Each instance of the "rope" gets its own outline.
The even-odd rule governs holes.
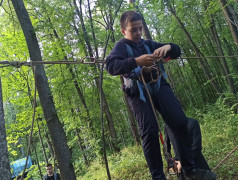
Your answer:
[[[34,98],[33,111],[32,122],[30,134],[28,145],[27,155],[25,164],[21,179],[22,180],[23,180],[24,175],[26,170],[28,160],[30,152],[30,150],[32,139],[34,124],[35,119],[36,105],[36,68],[34,65],[33,69],[34,73],[35,85],[34,94]]]
[[[108,178],[110,180],[111,180],[111,177],[109,169],[107,157],[106,150],[105,136],[104,127],[104,122],[103,113],[104,115],[103,108],[103,86],[102,88],[103,82],[103,65],[105,64],[102,64],[102,67],[100,73],[100,98],[101,114],[101,127],[102,133],[103,149],[103,153],[106,167]]]
[[[86,56],[80,60],[68,61],[61,60],[63,61],[0,61],[0,64],[5,64],[5,66],[0,66],[0,68],[11,66],[19,68],[19,67],[24,66],[28,66],[32,67],[37,65],[50,64],[95,64],[99,63],[104,64],[105,62],[105,60],[95,59],[97,58],[91,57]],[[207,56],[203,58],[229,58],[238,57],[238,55],[232,55],[230,56]],[[182,57],[182,56],[178,58],[182,60],[185,59],[200,59],[203,57]],[[89,61],[84,61],[86,60],[91,60]]]
[[[238,149],[238,145],[224,158],[220,163],[216,164],[218,165],[211,170],[214,171],[224,162],[230,157],[232,153],[233,153]]]
[[[183,59],[195,59],[208,58],[229,58],[238,57],[238,55],[232,55],[230,56],[212,56],[198,57],[182,57],[182,56],[178,58]]]
[[[163,136],[161,131],[161,127],[160,127],[158,118],[156,114],[156,112],[153,101],[148,88],[144,78],[143,72],[145,68],[146,70],[148,67],[143,66],[141,70],[141,78],[144,85],[149,98],[149,99],[152,109],[154,115],[158,124],[159,137],[161,142],[163,146],[163,152],[166,160],[168,161],[171,157],[169,153],[167,151],[167,147],[165,143],[164,144]],[[151,68],[153,67],[152,65]],[[159,77],[159,74],[158,75]]]
[[[101,113],[101,124],[102,134],[103,148],[103,152],[106,168],[108,179],[109,180],[111,180],[111,177],[108,163],[106,151],[106,147],[105,138],[104,127],[103,110],[103,72],[104,62],[106,61],[101,61],[102,65],[101,71],[100,74],[100,97],[101,95],[100,99]],[[111,34],[111,31],[108,32],[110,32],[108,36],[107,35],[106,44],[104,48],[103,59],[105,58],[108,42]],[[117,13],[119,10],[123,2],[123,0],[121,0],[120,4],[115,14],[117,14]],[[112,24],[114,24],[115,19],[114,17]]]
[[[32,67],[37,65],[50,64],[91,64],[102,63],[106,62],[103,60],[99,60],[93,57],[84,57],[83,59],[76,61],[78,60],[74,61],[63,61],[65,60],[61,61],[0,61],[0,64],[4,64],[7,66],[0,66],[0,68],[2,67],[11,66],[19,68],[19,67],[24,66],[28,66]],[[91,60],[89,61],[84,61],[86,60]]]

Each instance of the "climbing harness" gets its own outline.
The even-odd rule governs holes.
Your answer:
[[[156,119],[158,126],[159,134],[159,138],[162,144],[163,148],[163,153],[166,160],[168,164],[167,169],[167,170],[169,174],[174,174],[178,175],[178,171],[176,162],[175,161],[168,152],[167,150],[167,146],[164,142],[163,136],[161,131],[161,127],[160,127],[158,118],[151,95],[152,94],[158,92],[158,91],[160,87],[161,76],[163,76],[167,80],[167,76],[164,69],[163,62],[165,61],[164,58],[157,59],[159,60],[154,59],[154,62],[152,66],[145,66],[141,67],[139,66],[133,70],[129,78],[124,78],[126,84],[128,80],[135,81],[136,79],[137,84],[140,94],[140,99],[146,102],[143,89],[145,89],[146,92],[148,96],[152,109],[154,115]],[[129,57],[133,57],[133,54],[132,49],[127,43],[126,46]],[[144,44],[145,49],[147,50],[148,54],[152,54],[150,49],[148,45]],[[151,78],[149,82],[146,82],[145,77],[145,73],[150,75],[150,79]],[[174,172],[173,173],[169,173],[169,169],[172,168]],[[156,73],[156,77],[152,76],[155,71]]]
[[[164,67],[162,62],[165,60],[162,58],[158,59],[157,61],[156,58],[153,65],[149,67],[145,67],[137,66],[130,74],[128,78],[123,77],[124,79],[124,83],[126,87],[125,89],[131,89],[136,88],[138,87],[140,95],[140,99],[145,102],[146,102],[146,97],[145,99],[144,92],[145,86],[142,82],[140,76],[141,78],[141,72],[144,72],[150,75],[151,81],[150,81],[145,85],[148,87],[151,94],[155,93],[159,91],[160,85],[161,76],[162,76],[166,79],[167,79],[167,75],[166,75]],[[125,43],[126,47],[129,57],[134,57],[132,49],[129,45]],[[148,45],[146,44],[143,45],[148,53],[148,54],[152,54],[150,49]],[[156,78],[153,76],[156,71]],[[137,84],[137,87],[135,87],[135,84]],[[142,69],[143,67],[143,71]],[[153,87],[152,85],[153,83]]]

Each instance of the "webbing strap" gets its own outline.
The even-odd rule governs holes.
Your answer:
[[[144,91],[145,87],[143,83],[142,83],[138,80],[135,81],[137,81],[137,85],[140,93],[140,99],[146,102],[146,99],[144,95]],[[158,92],[160,87],[160,84],[161,76],[159,76],[159,80],[156,83],[153,88],[151,87],[149,83],[146,84],[151,94],[151,96],[154,92]],[[143,69],[139,66],[136,66],[138,67],[134,69],[130,75],[130,78],[136,80],[134,79],[138,79],[138,78],[141,74],[141,69]],[[126,43],[125,43],[127,51],[129,57],[134,57],[134,55],[131,46]],[[162,73],[163,76],[166,80],[167,76],[165,72],[164,67],[162,63],[159,63],[158,67]],[[148,54],[152,54],[151,51],[150,47],[145,43],[144,46]]]
[[[145,43],[144,46],[146,49],[148,53],[148,54],[152,54],[152,53],[148,45]]]
[[[159,63],[159,67],[161,72],[162,72],[163,77],[166,79],[168,78],[167,74],[165,73],[165,69],[163,63]]]
[[[128,56],[130,57],[134,57],[134,56],[131,46],[130,46],[126,43],[125,43],[127,50]]]

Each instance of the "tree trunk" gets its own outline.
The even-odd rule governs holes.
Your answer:
[[[0,81],[0,148],[1,146],[0,154],[0,179],[3,180],[7,180],[11,179],[11,175],[10,166],[8,155],[8,151],[6,137],[5,121],[4,114],[3,104],[2,93],[2,87],[1,78]]]
[[[68,65],[67,66],[69,69],[69,71],[72,77],[74,85],[82,104],[83,104],[83,106],[86,111],[87,115],[87,119],[89,123],[89,128],[91,129],[92,133],[93,135],[95,131],[95,130],[93,126],[92,120],[89,113],[89,109],[86,103],[86,101],[83,94],[78,82],[76,79],[76,76],[72,68],[72,66]],[[61,42],[61,40],[59,36],[58,35],[57,31],[54,29],[53,31],[55,36],[59,43]],[[60,43],[60,45],[61,49],[64,55],[64,60],[68,61],[67,55],[66,55],[65,51],[61,45]],[[53,23],[52,26],[53,28]],[[50,21],[51,23],[51,20]]]
[[[233,46],[232,48],[232,44],[234,44],[229,40],[227,40],[223,35],[222,40],[223,43],[224,41],[224,46],[226,50],[228,55],[232,55],[236,54],[236,53],[238,50],[237,46]],[[236,71],[233,73],[238,74],[238,60],[237,62],[238,58],[236,57],[232,57],[231,60],[231,66],[234,71]],[[223,28],[221,22],[217,21],[216,21],[218,25],[219,31],[222,31]]]
[[[232,77],[231,77],[229,68],[226,60],[224,56],[225,56],[223,51],[220,39],[218,35],[217,30],[216,28],[214,19],[212,15],[210,15],[211,23],[210,27],[211,33],[215,42],[218,51],[220,56],[222,56],[222,61],[223,65],[224,75],[225,75],[232,94],[236,94],[236,91],[234,83]],[[207,5],[205,2],[205,10],[207,9]]]
[[[134,6],[141,16],[142,20],[143,28],[143,34],[145,38],[145,39],[152,40],[152,38],[149,30],[143,15],[139,9],[138,6],[135,5],[135,1],[131,0],[129,2],[129,5],[130,3],[133,7]]]
[[[113,22],[112,11],[111,13],[112,9],[110,9],[109,12],[109,21],[108,25],[109,23],[109,28],[111,31],[111,37],[110,35],[111,39],[111,42],[115,43],[115,39],[113,26]]]
[[[139,10],[138,10],[142,18],[143,30],[143,34],[145,38],[145,39],[152,40],[152,38],[149,30],[143,15],[142,14]]]
[[[206,32],[205,31],[201,22],[199,18],[197,18],[198,24],[199,22],[200,27],[203,32],[203,34],[206,38],[206,45],[207,43],[208,41],[208,45],[207,46],[211,48],[213,50],[209,50],[207,47],[208,50],[208,53],[212,53],[214,56],[218,56],[218,55],[214,47],[213,46],[211,39],[208,33]],[[219,69],[220,68],[221,70],[223,75],[225,76],[225,71],[220,61],[219,60],[215,62],[218,62],[216,63]],[[211,35],[213,36],[212,33]],[[206,7],[205,8],[206,10]]]
[[[107,121],[110,134],[113,139],[117,139],[116,131],[114,125],[111,113],[109,109],[107,101],[105,97],[104,90],[102,93],[103,105],[103,107]],[[84,24],[82,13],[82,9],[81,7],[82,1],[80,0],[80,11],[78,8],[76,2],[76,0],[74,0],[74,4],[76,9],[76,11],[80,19],[81,25],[83,32],[85,42],[87,46],[88,52],[91,57],[93,57],[93,53],[92,50],[87,33],[86,28]],[[96,86],[98,89],[98,90],[100,89],[100,85],[99,78],[97,77],[95,77]],[[97,68],[95,67],[97,66],[93,65],[94,68]]]
[[[96,38],[94,30],[93,21],[92,17],[90,4],[89,0],[87,0],[88,4],[89,15],[90,19],[90,24],[93,37],[95,52],[96,50],[96,57],[98,60],[99,56],[98,51],[98,47],[96,42]]]
[[[102,95],[103,107],[104,112],[106,117],[109,130],[110,134],[113,139],[117,139],[117,136],[113,121],[111,112],[110,112],[107,101],[105,97],[105,95],[104,91],[102,91]],[[94,80],[96,81],[96,85],[98,88],[99,90],[100,84],[99,79],[97,78]]]
[[[37,121],[38,133],[39,138],[41,145],[45,160],[45,161],[48,165],[48,160],[45,149],[41,134],[41,130],[39,124],[39,118],[35,121]]]
[[[73,166],[71,162],[71,153],[67,143],[66,135],[58,117],[50,90],[46,74],[45,73],[43,65],[40,65],[35,67],[36,81],[36,85],[40,99],[41,104],[47,124],[50,133],[59,167],[61,174],[61,178],[64,180],[70,179],[75,180],[76,178]],[[13,5],[19,20],[24,33],[28,48],[31,60],[34,61],[42,61],[41,53],[35,33],[31,22],[28,14],[24,5],[23,0],[12,0]]]
[[[77,3],[76,5],[76,0],[72,0],[74,1],[74,5],[76,9],[76,11],[80,19],[81,25],[82,28],[85,41],[90,57],[93,57],[93,54],[90,42],[88,37],[87,32],[83,19],[82,8],[81,9],[82,0],[79,0],[80,11],[78,8]]]
[[[168,4],[168,9],[171,13],[176,19],[180,26],[184,32],[189,42],[193,48],[198,58],[199,57],[200,57],[199,60],[200,63],[204,72],[204,73],[210,81],[212,85],[215,90],[219,95],[222,94],[222,90],[221,89],[217,83],[212,76],[209,69],[208,68],[203,60],[203,59],[206,60],[199,48],[196,45],[192,39],[190,35],[187,31],[184,25],[180,19],[177,15],[175,11],[170,4],[169,6]]]
[[[85,154],[85,150],[84,152],[85,147],[83,145],[82,140],[80,136],[80,130],[77,126],[75,129],[75,133],[78,138],[78,144],[83,156],[83,159],[87,167],[88,165],[89,167],[89,162],[86,155]],[[74,114],[74,109],[72,108],[70,108],[74,123],[76,120]],[[69,99],[69,104],[71,107],[71,103]]]
[[[232,65],[231,66],[234,71],[234,74],[238,74],[238,65],[237,61],[238,63],[238,58],[236,57],[232,57],[231,59],[231,63]],[[231,49],[227,40],[225,39],[227,38],[222,38],[223,43],[224,42],[226,50],[227,51],[229,55],[231,55],[236,54],[233,52],[235,51]]]
[[[211,27],[211,31],[214,38],[215,42],[216,45],[220,56],[222,56],[223,69],[224,69],[225,73],[226,79],[230,88],[230,92],[233,94],[236,94],[236,91],[234,83],[232,78],[230,74],[231,74],[231,73],[228,66],[226,59],[224,56],[225,56],[223,51],[219,37],[215,26],[215,22],[212,16],[211,17],[211,22],[212,20]]]
[[[44,159],[45,157],[45,161],[48,165],[48,161],[45,149],[42,138],[41,134],[41,130],[39,125],[39,121],[40,119],[43,120],[40,118],[38,118],[36,119],[37,123],[38,131],[38,135],[41,145],[43,151]],[[33,97],[31,91],[30,84],[29,86],[28,78],[23,77],[26,81],[28,91],[27,93],[32,106],[33,109],[34,107],[34,102]],[[35,106],[36,108],[37,106],[37,102]]]
[[[18,139],[20,145],[21,145],[20,149],[22,156],[22,158],[26,156],[25,155],[24,149],[22,145],[22,140],[20,136]]]
[[[131,109],[128,102],[127,94],[124,91],[124,99],[126,104],[128,115],[128,116],[130,123],[132,134],[135,141],[137,145],[140,145],[141,144],[140,139],[140,138],[137,128],[135,118]],[[123,85],[124,83],[123,77],[121,76],[120,75],[121,84]]]
[[[36,161],[38,168],[41,179],[43,176],[43,175],[41,171],[41,168],[39,162],[38,155],[36,149],[36,145],[35,147],[33,142],[32,145],[32,146],[34,150],[36,158]],[[48,162],[47,163],[48,165]]]
[[[51,158],[55,159],[55,155],[52,144],[48,135],[48,132],[45,131],[44,134],[45,132],[45,137],[47,142],[48,148],[50,152]]]
[[[69,70],[72,76],[74,83],[74,85],[78,94],[79,98],[80,99],[82,104],[83,104],[84,109],[86,110],[88,125],[90,129],[92,134],[95,136],[95,128],[93,127],[93,123],[89,113],[89,109],[86,103],[85,97],[84,96],[82,92],[80,87],[79,86],[78,81],[77,81],[74,73],[72,67],[69,67]]]
[[[232,35],[235,43],[238,48],[238,29],[234,23],[233,23],[235,20],[232,15],[232,12],[229,10],[234,8],[230,6],[232,5],[227,4],[227,1],[225,0],[220,0],[221,6],[224,14],[226,18],[226,20],[228,24]]]
[[[79,128],[75,128],[75,132],[77,137],[78,137],[78,144],[83,156],[84,161],[87,167],[89,166],[89,163],[86,155],[85,154],[84,148],[85,149],[83,145],[82,140],[80,136],[79,131],[80,131]]]

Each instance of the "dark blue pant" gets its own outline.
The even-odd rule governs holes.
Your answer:
[[[202,153],[202,140],[200,127],[198,121],[194,119],[188,118],[188,128],[189,134],[192,140],[192,156],[195,163],[195,167],[199,169],[210,170],[209,166]],[[175,159],[178,160],[179,160],[178,155],[177,148],[174,135],[173,134],[167,125],[165,125],[165,143],[166,143],[168,148],[168,152],[171,152],[171,144],[172,142],[174,152],[175,154]],[[182,172],[178,177],[179,180],[186,180]]]
[[[158,93],[151,95],[155,106],[162,116],[165,122],[170,128],[173,132],[176,138],[178,149],[179,159],[181,159],[181,163],[185,171],[188,172],[194,167],[194,163],[191,152],[191,140],[188,135],[187,124],[187,118],[182,109],[171,88],[167,82],[162,78],[161,81],[161,85]],[[150,102],[146,92],[144,91],[146,98],[146,102],[144,102],[137,96],[128,98],[131,108],[135,115],[139,127],[140,133],[142,140],[143,151],[153,179],[163,180],[166,179],[163,170],[163,164],[160,150],[160,146],[158,134],[158,125],[154,116]]]

